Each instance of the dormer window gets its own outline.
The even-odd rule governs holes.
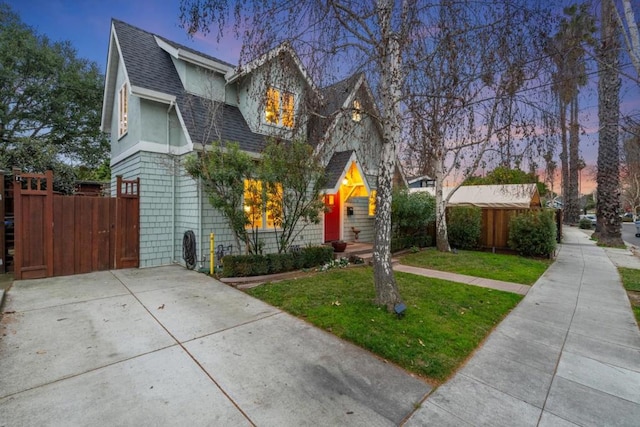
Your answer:
[[[267,90],[265,108],[265,121],[270,124],[292,128],[294,125],[294,107],[295,103],[293,93],[282,91],[273,87],[269,87]]]
[[[128,129],[128,86],[125,82],[120,89],[118,95],[118,113],[119,121],[118,136],[119,138],[123,136],[127,133]]]
[[[361,104],[359,100],[354,100],[353,103],[352,116],[352,120],[356,122],[360,122],[362,117],[361,108]]]

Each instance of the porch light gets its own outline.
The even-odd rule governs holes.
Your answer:
[[[347,184],[348,186],[349,182],[347,178],[345,177],[342,182],[342,184],[346,186]]]

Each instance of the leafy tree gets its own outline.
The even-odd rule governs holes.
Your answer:
[[[427,193],[423,192],[410,193],[405,189],[394,190],[392,209],[392,221],[394,234],[397,236],[412,236],[426,233],[426,229],[429,224],[435,220],[435,201],[434,197]]]
[[[298,235],[311,223],[318,224],[321,218],[320,214],[324,208],[324,203],[321,196],[325,181],[324,176],[324,169],[314,155],[312,146],[300,140],[295,140],[289,143],[270,140],[262,153],[262,160],[258,169],[258,175],[266,187],[267,199],[271,202],[267,209],[273,214],[274,224],[274,232],[277,238],[278,253],[285,252]]]
[[[534,183],[537,185],[540,196],[545,196],[548,191],[546,184],[539,181],[538,176],[530,172],[525,172],[520,169],[512,169],[504,166],[500,166],[487,173],[484,177],[480,176],[472,176],[466,179],[463,185],[491,185],[514,184],[523,184]]]
[[[103,87],[103,77],[95,63],[79,58],[69,42],[51,42],[46,36],[40,35],[23,23],[7,4],[0,3],[0,149],[4,162],[20,157],[26,161],[18,166],[41,173],[36,161],[29,163],[29,153],[37,151],[45,152],[58,162],[70,164],[82,164],[90,168],[98,167],[109,155],[109,142],[100,131],[100,127]],[[18,164],[3,163],[1,167],[10,168]]]
[[[188,174],[196,179],[200,179],[209,198],[210,204],[225,217],[229,226],[233,233],[238,248],[246,246],[251,254],[258,248],[250,247],[246,227],[249,223],[248,217],[244,210],[243,205],[245,186],[245,178],[250,177],[255,164],[248,154],[240,150],[238,143],[227,143],[223,145],[214,141],[210,150],[206,150],[199,154],[189,156],[185,162],[185,168]],[[262,205],[256,208],[262,210]]]
[[[619,38],[616,30],[614,5],[608,0],[604,0],[601,6],[602,10],[601,37],[598,52],[598,98],[599,140],[597,166],[597,217],[598,225],[595,235],[604,245],[623,245],[619,213],[620,209],[619,132],[619,94],[621,84],[619,74]]]
[[[523,154],[526,148],[539,142],[536,132],[536,124],[540,119],[539,109],[530,107],[541,92],[532,90],[544,77],[542,48],[547,21],[530,3],[498,0],[487,2],[458,1],[444,0],[433,6],[433,12],[427,19],[431,31],[426,31],[427,36],[417,38],[415,52],[410,58],[407,97],[410,135],[405,156],[413,161],[418,174],[427,174],[435,178],[436,214],[436,245],[439,251],[450,251],[446,217],[446,204],[457,188],[445,195],[442,190],[448,177],[459,183],[475,172],[488,156],[498,152],[500,164],[510,164]]]
[[[373,117],[379,127],[383,142],[379,155],[376,201],[375,229],[373,257],[374,261],[374,282],[376,290],[376,303],[385,306],[390,313],[401,300],[391,263],[391,211],[393,176],[396,169],[396,150],[401,141],[402,92],[404,76],[403,61],[408,55],[409,41],[419,38],[420,28],[425,29],[425,24],[416,18],[422,7],[417,3],[407,2],[402,7],[392,0],[379,0],[375,2],[345,2],[332,0],[321,4],[313,0],[290,0],[281,2],[276,6],[270,1],[256,0],[232,4],[224,0],[181,0],[181,21],[191,34],[200,31],[206,33],[217,26],[220,38],[230,18],[235,20],[235,29],[252,28],[243,33],[243,54],[252,59],[285,42],[299,46],[298,51],[308,54],[308,64],[329,66],[311,70],[312,76],[326,75],[335,68],[331,61],[338,60],[351,67],[352,72],[367,70],[372,74],[373,89],[380,103],[379,113]]]

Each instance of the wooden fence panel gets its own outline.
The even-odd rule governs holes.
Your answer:
[[[118,177],[118,183],[124,190],[118,192],[118,198],[53,195],[50,185],[41,182],[53,183],[53,175],[49,172],[45,175],[33,175],[15,173],[22,181],[15,182],[15,223],[16,231],[15,262],[15,279],[24,279],[77,274],[116,268],[139,267],[139,180],[125,181]]]
[[[133,268],[139,266],[139,205],[140,183],[140,179],[129,181],[123,180],[121,176],[117,176],[117,197],[116,220],[116,268]]]
[[[49,277],[53,275],[53,192],[53,173],[49,171],[45,174],[28,174],[14,173],[15,235],[15,268],[14,275],[16,279],[27,279]]]
[[[78,198],[58,195],[54,195],[54,202],[53,213],[54,219],[54,229],[53,238],[55,243],[54,258],[54,276],[70,275],[75,274],[75,259],[76,255],[75,236],[75,201]]]

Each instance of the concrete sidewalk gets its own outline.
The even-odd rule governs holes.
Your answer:
[[[394,264],[393,269],[396,271],[414,274],[422,276],[440,279],[460,283],[487,288],[499,290],[525,295],[529,292],[530,286],[514,283],[490,279],[482,278],[454,273],[417,267],[400,264]]]
[[[427,383],[355,346],[209,277],[178,267],[159,268],[95,273],[84,275],[16,282],[8,293],[0,328],[0,426],[45,425],[257,425],[261,426],[326,425],[391,426],[401,424],[432,389]]]
[[[440,426],[610,426],[638,426],[640,418],[640,333],[615,267],[609,257],[617,259],[628,252],[605,251],[577,229],[566,227],[557,260],[536,283],[516,309],[498,326],[485,343],[456,375],[433,393],[407,422],[407,426],[435,425]],[[624,258],[621,262],[636,263],[632,258]]]

